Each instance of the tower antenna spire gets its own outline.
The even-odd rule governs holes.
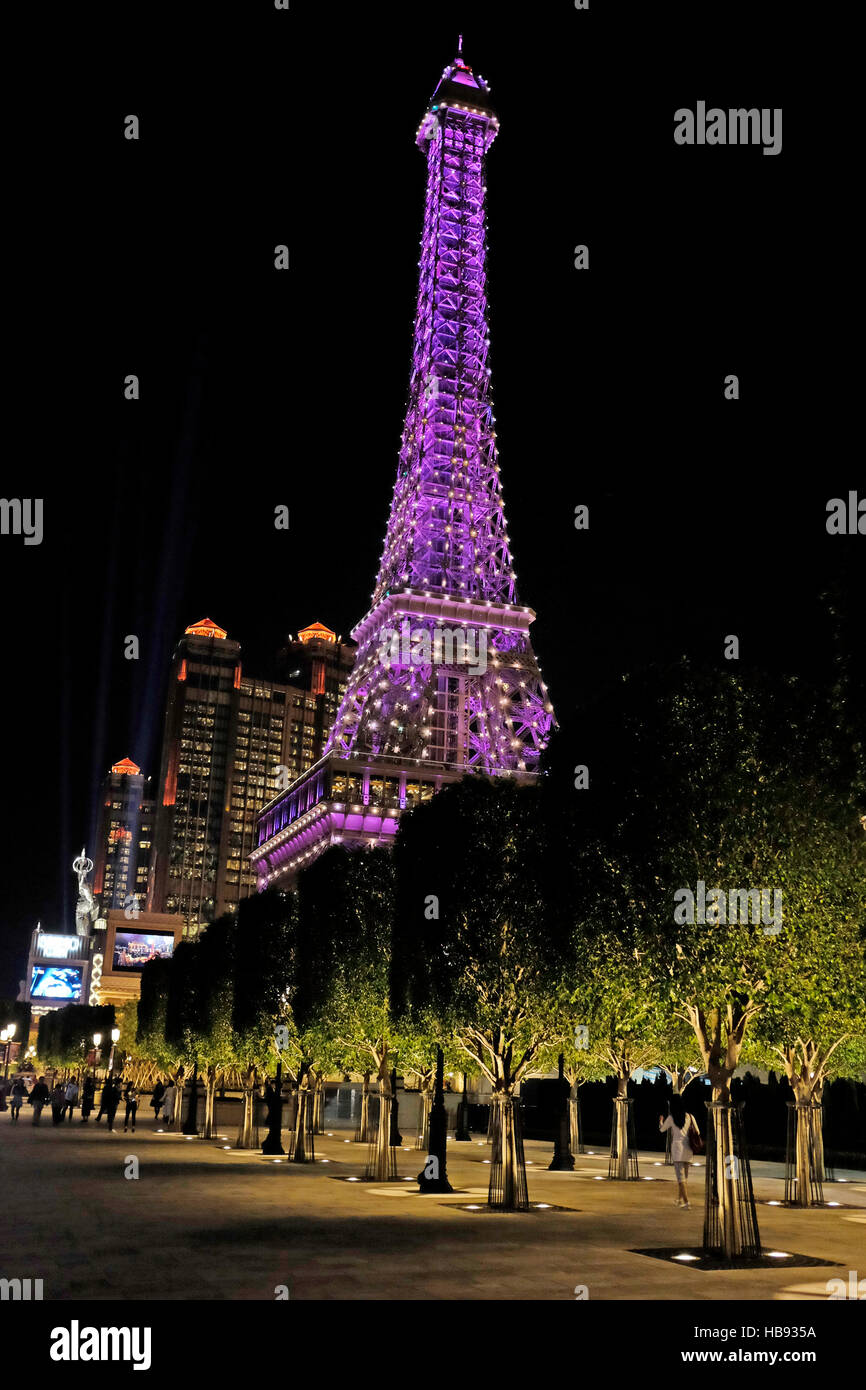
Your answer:
[[[462,51],[463,37],[460,33],[458,43],[458,50],[457,54],[458,58],[462,58]]]

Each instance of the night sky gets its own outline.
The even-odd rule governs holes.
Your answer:
[[[5,666],[0,994],[17,991],[32,927],[72,930],[73,856],[93,835],[97,786],[113,761],[129,755],[156,776],[167,664],[183,627],[207,614],[241,642],[248,671],[263,671],[288,632],[318,620],[346,635],[365,612],[378,568],[407,394],[425,172],[413,135],[462,31],[465,59],[490,82],[502,128],[488,159],[489,293],[493,386],[505,502],[521,600],[537,609],[533,640],[557,710],[566,757],[585,762],[579,710],[628,672],[685,654],[721,665],[724,636],[739,635],[743,665],[826,677],[830,638],[819,595],[832,592],[850,618],[863,608],[866,538],[826,534],[826,501],[866,482],[848,437],[855,368],[835,321],[855,255],[838,115],[785,87],[780,35],[787,7],[767,6],[765,35],[747,5],[693,6],[536,5],[330,6],[293,0],[288,14],[260,6],[199,10],[195,29],[132,5],[111,22],[112,62],[81,38],[82,60],[27,90],[12,175],[29,189],[13,224],[8,270],[20,307],[6,389],[24,430],[7,453],[2,495],[45,498],[42,546],[0,536]],[[722,107],[783,107],[783,151],[675,146],[673,111],[701,100]],[[130,371],[141,376],[142,400],[125,402],[122,383]],[[290,245],[291,270],[273,270],[276,244]],[[141,140],[122,138],[126,114],[140,116]],[[572,268],[576,244],[589,244],[590,271]],[[141,660],[124,660],[125,635],[140,637]],[[742,399],[725,401],[722,382],[736,372]],[[276,505],[290,507],[290,531],[273,529]],[[589,505],[590,531],[574,530],[574,508]]]

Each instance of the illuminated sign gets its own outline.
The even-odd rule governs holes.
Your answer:
[[[36,954],[43,958],[60,959],[67,959],[81,957],[86,954],[86,940],[78,935],[56,935],[48,933],[38,933],[36,939]]]
[[[30,994],[32,1000],[51,1000],[61,1002],[75,1002],[80,1000],[82,992],[82,983],[83,971],[81,967],[44,966],[34,965],[32,970]]]
[[[139,971],[150,961],[156,959],[168,959],[172,956],[174,948],[174,933],[149,933],[118,930],[115,935],[112,966],[113,971]]]

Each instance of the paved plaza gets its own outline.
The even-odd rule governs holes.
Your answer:
[[[415,1183],[369,1184],[344,1181],[362,1174],[367,1146],[346,1142],[348,1130],[316,1137],[316,1165],[279,1164],[255,1151],[226,1151],[234,1132],[218,1142],[154,1132],[149,1117],[134,1136],[78,1123],[33,1127],[26,1108],[19,1126],[0,1116],[0,1172],[5,1212],[0,1239],[0,1277],[43,1278],[45,1299],[273,1299],[276,1285],[288,1285],[290,1299],[491,1299],[574,1300],[576,1285],[584,1285],[591,1299],[827,1299],[826,1281],[862,1267],[866,1218],[866,1173],[838,1170],[824,1197],[845,1207],[804,1211],[758,1205],[763,1247],[828,1260],[827,1268],[703,1272],[630,1252],[635,1248],[699,1245],[702,1225],[703,1167],[693,1176],[690,1212],[675,1209],[673,1171],[659,1166],[659,1154],[640,1154],[641,1172],[654,1181],[608,1183],[606,1154],[576,1156],[574,1174],[547,1172],[552,1145],[527,1141],[530,1200],[572,1210],[507,1214],[460,1210],[461,1204],[485,1204],[490,1148],[485,1142],[449,1143],[449,1179],[460,1192],[451,1197],[419,1195]],[[780,1200],[783,1186],[780,1164],[753,1164],[757,1199]],[[400,1173],[410,1178],[420,1171],[424,1157],[414,1148],[400,1151]],[[126,1178],[130,1155],[138,1158],[139,1179]]]

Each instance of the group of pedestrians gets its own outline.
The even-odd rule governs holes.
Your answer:
[[[122,1099],[125,1104],[125,1112],[123,1130],[135,1132],[137,1111],[139,1102],[139,1091],[130,1080],[124,1086],[122,1077],[116,1080],[110,1076],[103,1087],[99,1111],[96,1117],[96,1124],[106,1115],[108,1122],[108,1129],[113,1132],[116,1114]]]
[[[80,1089],[74,1077],[66,1082],[58,1081],[50,1090],[43,1076],[39,1076],[28,1095],[25,1081],[20,1077],[13,1082],[9,1098],[12,1124],[19,1122],[21,1109],[26,1099],[32,1107],[32,1124],[39,1125],[44,1107],[50,1103],[53,1123],[56,1127],[66,1120],[71,1122],[80,1099],[81,1123],[87,1123],[94,1108],[97,1082],[93,1076],[85,1077]],[[124,1133],[129,1129],[135,1132],[139,1095],[138,1089],[131,1080],[124,1083],[123,1078],[109,1076],[103,1085],[96,1120],[98,1124],[105,1115],[108,1122],[108,1129],[113,1132],[117,1111],[122,1100],[125,1104]]]
[[[174,1083],[171,1079],[166,1087],[159,1079],[155,1084],[152,1099],[150,1103],[151,1107],[154,1111],[154,1124],[158,1125],[161,1117],[164,1124],[172,1120],[174,1112],[176,1088]]]

